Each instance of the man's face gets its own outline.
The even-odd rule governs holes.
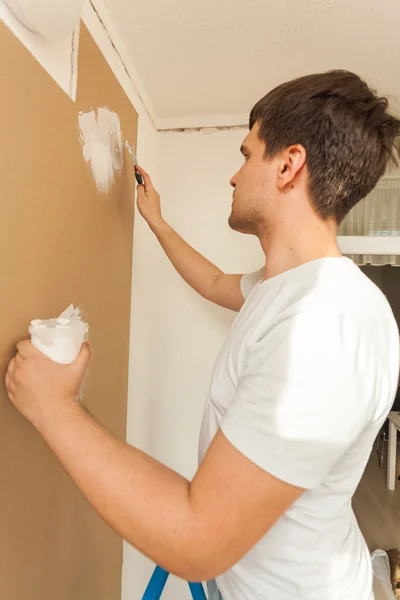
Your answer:
[[[256,235],[266,231],[269,225],[269,216],[273,199],[272,195],[275,181],[273,162],[265,158],[265,143],[258,137],[259,125],[255,124],[241,146],[241,151],[245,159],[243,166],[232,178],[230,183],[234,189],[232,206],[229,224],[233,230]]]

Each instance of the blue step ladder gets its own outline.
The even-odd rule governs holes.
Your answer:
[[[141,600],[158,600],[160,599],[167,581],[169,573],[157,565]],[[207,600],[202,583],[194,583],[188,582],[188,583],[193,600]]]

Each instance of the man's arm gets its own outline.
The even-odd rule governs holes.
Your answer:
[[[10,365],[6,378],[6,385],[11,400],[24,416],[33,423],[85,496],[107,523],[132,545],[170,572],[190,581],[204,581],[224,572],[246,554],[300,495],[304,490],[280,481],[247,459],[219,431],[212,444],[192,483],[144,453],[120,441],[93,419],[73,398],[87,364],[88,351],[85,347],[73,365],[59,365],[46,358],[27,341],[18,345],[19,352]]]
[[[160,197],[154,188],[150,178],[146,172],[138,168],[143,177],[145,185],[139,186],[137,195],[138,209],[147,222],[154,233],[172,264],[183,279],[196,291],[206,299],[228,309],[239,311],[244,302],[240,287],[241,274],[225,274],[220,269],[185,242],[182,237],[165,222],[161,214]]]
[[[116,439],[75,404],[66,405],[47,422],[40,433],[88,500],[104,520],[128,542],[165,569],[188,581],[203,581],[213,578],[229,569],[253,547],[303,491],[271,476],[239,453],[219,431],[203,463],[192,482],[187,481],[179,475],[144,453]]]

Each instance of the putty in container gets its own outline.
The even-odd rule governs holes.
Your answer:
[[[88,330],[88,324],[82,321],[79,309],[75,309],[72,305],[57,318],[42,320],[37,319],[32,321],[29,328],[32,344],[45,355],[56,362],[62,364],[70,364],[75,360],[81,349],[82,344],[87,340]]]

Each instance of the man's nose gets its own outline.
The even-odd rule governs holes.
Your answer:
[[[231,178],[230,183],[230,185],[234,188],[236,187],[236,183],[237,173]]]

